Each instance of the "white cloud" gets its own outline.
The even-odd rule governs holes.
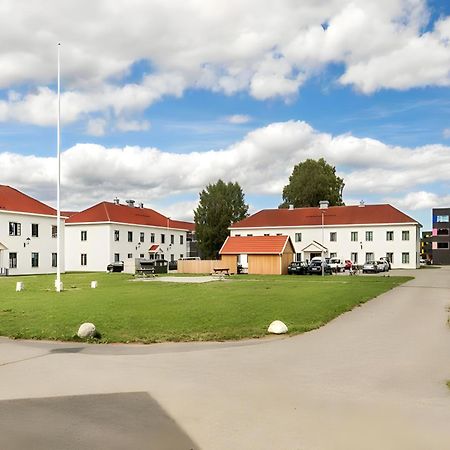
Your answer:
[[[403,208],[415,211],[416,210],[430,210],[431,208],[446,207],[450,204],[450,195],[439,195],[435,193],[431,192],[423,191],[409,192],[405,197],[400,198],[396,197],[392,197],[388,199],[390,202],[394,203]]]
[[[122,119],[128,114],[141,112],[166,95],[181,96],[187,88],[202,88],[230,95],[243,90],[259,100],[280,97],[288,100],[295,97],[303,82],[331,63],[340,63],[345,69],[339,81],[368,94],[382,88],[401,89],[427,85],[446,86],[450,84],[450,18],[444,17],[436,22],[433,29],[423,32],[430,14],[425,0],[330,0],[326,2],[279,0],[220,1],[175,0],[170,2],[146,0],[103,2],[80,0],[28,2],[24,0],[2,0],[0,19],[0,89],[11,90],[26,86],[34,86],[31,91],[20,94],[12,90],[0,103],[0,121],[16,121],[48,126],[54,119],[55,94],[48,86],[56,80],[56,42],[62,41],[63,120],[70,122],[86,119],[92,114],[110,112]],[[141,80],[127,81],[135,63],[147,61],[150,67]],[[319,24],[326,21],[329,25],[325,32]]]
[[[286,184],[295,164],[307,158],[323,158],[337,167],[338,174],[343,177],[346,184],[344,194],[350,198],[376,198],[380,201],[393,198],[396,204],[405,204],[409,192],[421,191],[436,183],[448,184],[450,169],[450,146],[431,145],[414,148],[394,147],[372,139],[363,139],[348,135],[335,136],[317,131],[305,122],[290,121],[281,123],[276,123],[251,131],[243,139],[224,149],[211,150],[206,152],[168,153],[156,148],[129,146],[121,148],[108,148],[93,144],[77,144],[62,153],[62,177],[64,204],[65,209],[86,207],[94,202],[112,198],[117,195],[122,198],[129,197],[150,203],[179,195],[196,195],[208,184],[220,178],[226,181],[238,181],[248,195],[281,195],[282,188]],[[56,164],[53,158],[45,158],[7,153],[0,153],[0,183],[10,184],[29,192],[39,192],[38,199],[53,200]],[[419,204],[424,198],[430,204],[434,201],[434,197],[421,194],[421,198],[413,198],[407,205]]]
[[[445,128],[442,133],[442,134],[445,139],[449,139],[450,137],[450,128]]]
[[[249,122],[252,120],[250,116],[249,115],[237,114],[235,115],[228,116],[224,119],[228,122],[232,124],[244,124]]]
[[[146,120],[141,121],[120,119],[121,120],[118,120],[116,124],[116,128],[121,131],[127,132],[134,131],[145,131],[150,129],[150,122]]]
[[[101,118],[97,118],[95,119],[90,119],[88,122],[86,132],[87,134],[95,136],[103,136],[105,133],[107,122],[105,119]]]

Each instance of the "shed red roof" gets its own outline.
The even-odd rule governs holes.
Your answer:
[[[219,253],[224,254],[282,254],[285,248],[290,242],[290,238],[287,236],[228,236]]]
[[[9,186],[4,185],[0,185],[0,210],[18,212],[47,215],[56,215],[57,214],[56,210],[41,202]]]
[[[188,222],[173,220],[149,208],[132,207],[108,202],[102,202],[87,209],[71,216],[66,222],[67,224],[101,222],[114,222],[141,225],[174,228],[192,231],[195,229],[195,224]]]
[[[330,207],[324,211],[324,225],[366,224],[403,223],[419,223],[414,219],[388,204],[382,204],[380,205],[350,206],[340,206]],[[283,209],[270,209],[262,210],[251,216],[243,220],[232,225],[231,228],[257,228],[299,226],[319,226],[322,222],[322,210],[318,207],[311,207],[307,208]]]

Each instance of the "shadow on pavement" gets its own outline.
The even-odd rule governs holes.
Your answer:
[[[130,449],[137,450],[195,450],[199,448],[177,424],[147,392],[124,393],[59,397],[0,401],[0,449],[11,450],[31,449],[36,450],[77,450],[86,448],[116,450]]]

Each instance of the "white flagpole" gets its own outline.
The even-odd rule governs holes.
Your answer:
[[[61,272],[60,268],[61,260],[60,256],[61,230],[60,221],[61,223],[60,198],[60,130],[60,42],[57,45],[57,90],[57,276],[55,286],[57,292],[60,292],[62,290],[61,281]]]

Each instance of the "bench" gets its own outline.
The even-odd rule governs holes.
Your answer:
[[[155,270],[152,266],[152,268],[144,268],[136,269],[136,275],[139,276],[155,276]]]
[[[225,275],[229,276],[230,275],[229,268],[213,268],[213,274],[218,275]]]

